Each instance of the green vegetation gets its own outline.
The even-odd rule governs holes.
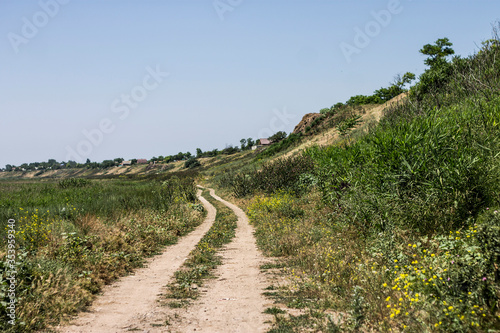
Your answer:
[[[13,268],[6,262],[8,226],[0,230],[0,290],[2,297],[0,308],[0,329],[4,332],[14,332],[39,330],[55,324],[87,306],[101,287],[142,264],[145,257],[156,253],[163,246],[174,243],[179,236],[192,230],[202,219],[201,213],[190,204],[196,199],[193,178],[170,177],[161,181],[106,180],[68,179],[57,182],[0,182],[0,213],[2,220],[15,219],[13,228],[15,232],[17,281],[16,290],[16,326],[11,326],[8,321],[6,306],[8,287],[7,272]]]
[[[278,153],[295,146],[299,143],[301,142],[302,135],[300,132],[299,134],[291,133],[291,134],[286,137],[287,138],[282,139],[278,142],[273,144],[268,148],[260,153],[259,157],[263,158],[264,157],[270,157]]]
[[[345,106],[356,106],[374,104],[382,104],[407,91],[405,87],[415,80],[415,74],[408,72],[401,76],[399,74],[395,76],[394,80],[389,87],[384,88],[384,87],[374,91],[373,95],[356,95],[349,98],[345,103],[339,102],[329,108],[322,108],[319,112],[323,115],[332,115],[336,113]],[[420,52],[427,55],[430,55],[433,60],[435,57],[437,62],[449,55],[449,48],[445,49],[444,48],[448,40],[444,39],[437,42],[439,46],[426,45]]]
[[[192,169],[201,166],[201,164],[198,159],[194,158],[191,158],[185,162],[184,167],[190,169]]]
[[[235,196],[239,198],[247,196],[254,193],[259,190],[269,194],[281,189],[286,189],[300,194],[303,188],[299,182],[301,176],[307,172],[312,170],[313,166],[311,159],[305,156],[301,156],[296,158],[278,159],[263,164],[260,170],[250,170],[244,173],[226,173],[217,179],[220,186],[229,188]]]
[[[500,237],[500,162],[500,43],[498,38],[485,42],[478,53],[468,57],[447,58],[454,53],[448,40],[444,38],[423,47],[421,53],[429,57],[424,61],[429,67],[410,90],[407,98],[387,109],[381,122],[363,135],[352,136],[349,130],[357,126],[358,115],[351,113],[335,123],[346,139],[328,147],[310,147],[302,155],[261,163],[259,170],[229,173],[217,183],[231,190],[235,196],[246,197],[248,215],[255,227],[259,246],[266,254],[280,258],[285,265],[283,272],[292,285],[272,293],[274,298],[288,307],[303,309],[303,315],[297,316],[276,313],[275,331],[299,331],[311,329],[325,331],[414,331],[458,332],[500,330],[500,289],[498,268]],[[344,105],[322,111],[326,120],[343,112]],[[411,74],[400,80],[400,88],[412,78]],[[279,172],[279,176],[269,171],[271,167]],[[302,168],[303,161],[312,161]]]

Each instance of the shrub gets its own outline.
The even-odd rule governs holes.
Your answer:
[[[58,182],[59,187],[64,189],[71,188],[85,187],[91,184],[91,181],[87,179],[77,178],[71,178],[67,179],[64,179]]]
[[[426,328],[430,330],[443,332],[456,331],[463,331],[465,327],[480,330],[500,327],[500,322],[497,317],[499,292],[496,263],[498,250],[492,250],[491,246],[498,246],[500,221],[498,213],[490,213],[481,218],[477,224],[473,224],[465,230],[450,231],[449,235],[439,235],[406,245],[408,250],[400,252],[394,262],[389,275],[391,280],[384,284],[386,307],[386,320],[402,328],[406,325],[409,329]]]
[[[233,193],[237,197],[244,197],[253,193],[258,190],[268,193],[273,193],[282,190],[294,192],[298,195],[308,188],[301,181],[301,175],[312,172],[313,166],[312,159],[306,156],[282,158],[263,164],[260,170],[256,170],[248,172],[244,172],[228,175],[219,183],[230,187]]]
[[[185,162],[184,167],[189,169],[193,169],[193,168],[201,166],[201,164],[198,159],[194,158],[190,158],[192,159],[189,159]]]

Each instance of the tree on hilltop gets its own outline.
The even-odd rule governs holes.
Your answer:
[[[268,138],[271,142],[276,143],[280,141],[281,141],[287,137],[287,136],[286,132],[282,131],[280,131],[276,133],[275,134]]]
[[[448,38],[441,38],[436,41],[434,45],[430,44],[427,44],[418,52],[423,53],[421,54],[430,56],[423,62],[432,68],[441,65],[446,61],[446,57],[454,54],[456,52],[450,47],[453,45]]]

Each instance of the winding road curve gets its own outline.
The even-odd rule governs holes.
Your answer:
[[[223,263],[215,273],[218,278],[208,282],[204,293],[194,304],[186,309],[170,309],[157,302],[165,287],[172,279],[175,272],[179,269],[190,252],[209,229],[215,220],[216,210],[201,194],[201,189],[197,194],[208,213],[203,223],[192,232],[179,240],[177,244],[167,247],[162,254],[151,259],[146,267],[137,270],[134,275],[127,276],[104,288],[102,295],[96,299],[88,312],[83,312],[68,326],[61,326],[56,329],[60,332],[75,333],[147,332],[208,332],[212,333],[225,332],[265,332],[269,327],[264,323],[272,318],[262,313],[270,304],[262,294],[266,284],[265,278],[258,269],[264,260],[257,248],[251,227],[245,214],[240,208],[222,199],[211,189],[210,194],[234,211],[238,219],[235,239],[222,250]],[[164,325],[168,318],[169,325]]]

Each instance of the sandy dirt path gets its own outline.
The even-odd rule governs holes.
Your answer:
[[[210,193],[213,197],[232,209],[238,218],[235,239],[222,250],[223,263],[214,274],[218,278],[208,282],[205,287],[206,291],[190,308],[177,310],[177,323],[172,325],[170,332],[208,332],[212,333],[225,332],[239,332],[246,333],[267,331],[271,326],[265,321],[271,321],[273,316],[262,314],[264,310],[273,304],[262,295],[267,286],[265,277],[260,271],[260,267],[265,261],[257,247],[253,232],[253,228],[249,223],[247,216],[239,207],[220,198],[211,189]]]
[[[201,196],[201,190],[198,190],[198,196],[208,213],[204,222],[191,233],[179,239],[178,243],[166,248],[163,254],[153,257],[144,268],[138,269],[135,274],[123,278],[111,285],[105,287],[101,296],[96,299],[88,312],[84,312],[67,327],[58,327],[59,332],[105,333],[137,331],[138,324],[158,312],[164,311],[157,302],[158,296],[170,281],[175,271],[179,269],[190,252],[210,228],[216,216],[216,209]],[[165,328],[153,327],[150,324],[148,329],[139,331],[152,332],[165,332]]]

